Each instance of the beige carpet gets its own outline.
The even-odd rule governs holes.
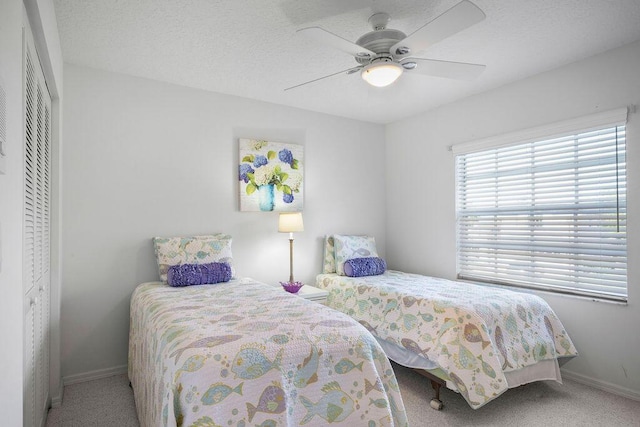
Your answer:
[[[610,426],[621,427],[631,426],[640,427],[640,402],[627,399],[568,380],[562,385],[552,382],[538,382],[510,390],[492,402],[477,410],[471,409],[460,395],[448,390],[442,390],[441,397],[446,407],[440,412],[430,408],[429,402],[433,395],[430,383],[422,376],[408,369],[394,365],[411,426],[545,426]],[[91,426],[120,427],[138,426],[132,391],[129,387],[126,374],[98,380],[65,386],[62,407],[50,409],[46,427],[86,427]]]

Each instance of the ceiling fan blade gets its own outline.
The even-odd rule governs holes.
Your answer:
[[[472,80],[479,76],[487,66],[478,64],[454,62],[420,58],[412,58],[402,60],[401,65],[413,73],[417,73],[440,77],[462,80]],[[410,68],[412,63],[415,64],[414,68]]]
[[[284,89],[284,91],[286,91],[297,88],[301,86],[316,82],[336,75],[345,73],[346,74],[352,74],[362,69],[364,67],[362,66],[357,66],[328,75],[318,78],[299,84]]]
[[[303,34],[308,37],[321,43],[335,48],[342,51],[350,54],[356,57],[363,57],[363,58],[375,56],[375,53],[372,51],[340,37],[330,32],[319,27],[309,27],[298,30],[297,32]]]
[[[469,27],[485,19],[486,14],[474,4],[467,0],[463,0],[417,30],[413,33],[391,47],[389,51],[393,55],[400,58],[423,51],[432,45]]]

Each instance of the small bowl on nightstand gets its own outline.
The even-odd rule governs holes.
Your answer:
[[[296,293],[305,285],[301,282],[280,282],[280,283],[284,289],[286,291],[290,293]]]

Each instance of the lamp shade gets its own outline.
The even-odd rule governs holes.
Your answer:
[[[304,231],[304,228],[302,214],[301,212],[293,212],[291,213],[280,213],[279,218],[278,232],[300,232]]]
[[[367,65],[361,70],[361,75],[364,80],[371,85],[377,87],[384,87],[390,85],[398,79],[403,72],[403,67],[394,62],[378,62]]]

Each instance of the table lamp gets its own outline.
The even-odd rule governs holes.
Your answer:
[[[289,282],[292,283],[294,282],[293,270],[293,232],[300,232],[304,231],[303,220],[301,212],[293,212],[289,213],[280,213],[279,218],[278,232],[289,232],[290,252],[290,273]]]

